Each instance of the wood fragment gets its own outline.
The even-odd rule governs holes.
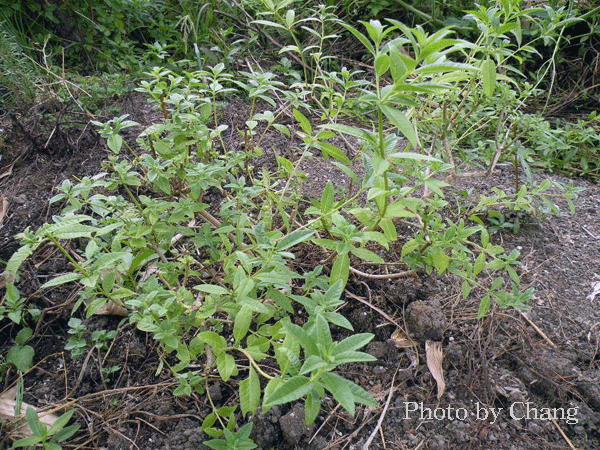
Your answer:
[[[555,343],[530,319],[521,311],[517,310],[522,317],[532,326],[539,335],[553,347],[555,348],[557,347]]]

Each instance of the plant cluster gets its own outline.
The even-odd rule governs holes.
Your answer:
[[[265,1],[261,16],[252,23],[278,29],[294,42],[281,50],[299,59],[303,76],[291,87],[278,80],[275,73],[257,70],[233,73],[222,63],[199,70],[151,69],[139,87],[163,113],[163,120],[141,132],[134,148],[119,133],[136,124],[123,115],[97,125],[111,152],[103,172],[76,182],[64,180],[52,202],[64,205],[51,222],[19,234],[22,244],[5,268],[6,295],[0,304],[0,316],[22,325],[38,318],[19,293],[20,265],[43,245],[54,245],[70,263],[70,271],[45,282],[43,290],[74,282],[81,288],[72,314],[82,309],[87,317],[108,306],[124,309],[128,322],[152,336],[161,348],[161,371],[169,370],[179,383],[174,395],[208,394],[208,375],[213,373],[239,389],[239,406],[215,407],[201,428],[215,440],[206,443],[213,448],[252,448],[249,423],[234,432],[238,418],[278,405],[303,399],[307,423],[316,421],[324,396],[332,396],[351,415],[359,404],[376,406],[369,392],[338,374],[342,364],[375,360],[361,350],[374,336],[368,333],[352,334],[352,324],[338,310],[354,277],[394,278],[416,273],[453,274],[462,280],[462,298],[478,295],[480,319],[494,306],[526,308],[533,291],[520,289],[519,254],[493,242],[482,218],[489,210],[504,209],[540,214],[540,204],[557,211],[550,192],[551,182],[518,184],[512,193],[497,189],[477,197],[466,194],[457,211],[451,210],[452,183],[461,178],[490,176],[500,161],[513,161],[515,144],[522,135],[506,105],[522,105],[529,91],[516,89],[518,74],[510,62],[534,48],[521,43],[521,23],[537,10],[519,10],[516,1],[503,0],[494,8],[481,7],[468,13],[481,32],[474,43],[457,37],[450,26],[431,33],[395,20],[362,22],[356,28],[335,18],[331,9],[318,7],[314,17],[298,19],[290,1]],[[354,182],[346,193],[329,184],[318,198],[304,199],[297,191],[299,162],[313,154],[329,159]],[[374,70],[367,72],[334,68],[323,51],[333,23],[348,31],[370,56]],[[229,125],[220,122],[219,105],[230,95],[245,96],[251,104],[245,128],[239,130],[243,149],[228,148],[223,136]],[[252,167],[252,159],[264,152],[265,135],[272,129],[287,135],[302,153],[296,161],[277,155],[277,172]],[[73,317],[68,347],[76,358],[89,348],[99,351],[112,336],[96,334],[89,343],[81,321]],[[319,248],[328,258],[302,270],[293,264],[299,248]],[[404,270],[392,274],[378,270],[391,246],[398,245]],[[555,185],[569,202],[575,192],[572,187]],[[310,46],[298,40],[300,29],[312,37]],[[363,262],[375,269],[370,275],[356,268]],[[365,170],[361,176],[351,168],[359,162]],[[339,339],[334,330],[347,330],[348,337]],[[192,36],[191,17],[183,22]],[[25,355],[24,339],[15,352]],[[411,231],[400,238],[399,225]],[[286,113],[296,121],[290,126]]]

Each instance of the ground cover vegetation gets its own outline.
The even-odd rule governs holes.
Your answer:
[[[539,167],[597,179],[599,131],[596,113],[584,114],[575,121],[548,118],[545,111],[557,105],[551,93],[567,88],[556,81],[567,48],[578,48],[580,58],[589,57],[580,43],[597,39],[594,11],[554,2],[525,5],[516,0],[421,4],[389,0],[330,2],[314,7],[289,0],[253,0],[224,2],[83,0],[72,2],[0,2],[0,84],[3,106],[16,128],[27,126],[22,111],[36,107],[49,139],[44,147],[37,132],[25,134],[37,150],[45,149],[55,134],[69,140],[68,125],[94,126],[111,152],[97,173],[60,184],[50,202],[56,212],[45,224],[18,233],[19,246],[3,263],[0,322],[15,341],[0,361],[2,383],[16,386],[16,417],[20,416],[25,379],[37,360],[31,341],[45,317],[33,294],[76,286],[77,294],[68,305],[69,339],[64,349],[74,360],[98,356],[104,384],[113,382],[123,368],[104,358],[120,330],[131,326],[155,340],[159,360],[155,374],[173,380],[172,396],[206,395],[213,409],[203,420],[204,444],[213,449],[253,449],[252,416],[278,405],[301,401],[308,425],[316,420],[327,396],[353,416],[358,405],[379,406],[370,392],[343,376],[343,365],[376,360],[363,350],[375,335],[353,332],[353,324],[339,309],[360,282],[452,274],[460,279],[462,298],[479,300],[478,319],[497,307],[527,309],[534,290],[521,288],[520,252],[495,242],[492,235],[503,228],[518,232],[522,218],[542,220],[549,214],[571,214],[578,187],[549,180],[535,181],[531,171]],[[25,412],[33,436],[23,436],[6,421],[1,427],[12,437],[3,446],[57,448],[86,440],[74,417],[76,398],[64,398],[64,414],[48,428],[31,407]],[[138,124],[106,106],[133,85],[159,111],[162,118],[130,139],[124,135]],[[328,182],[319,194],[304,195],[302,163],[312,157],[323,158],[349,178],[347,187]],[[51,247],[66,258],[65,270],[51,274],[31,292],[23,272],[29,258]],[[514,187],[479,193],[460,188],[460,180],[490,176],[502,164],[514,169]],[[273,149],[264,145],[274,132],[286,137],[296,150],[292,155],[275,154],[274,168],[255,164]],[[233,129],[223,120],[222,109],[232,99],[250,104],[244,125]],[[208,385],[217,378],[237,389],[237,401],[217,408]],[[88,332],[83,321],[99,313],[122,317],[115,327]],[[319,255],[311,266],[297,263],[299,253]],[[233,147],[225,135],[237,134],[239,145]],[[556,200],[567,200],[568,210],[559,209]],[[3,160],[16,156],[3,148]]]

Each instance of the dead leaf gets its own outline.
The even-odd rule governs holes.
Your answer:
[[[126,317],[129,313],[127,309],[123,307],[118,305],[111,301],[108,301],[105,305],[98,309],[93,315],[114,315],[119,316]]]
[[[442,342],[427,340],[425,344],[426,352],[426,359],[427,365],[431,373],[437,384],[437,399],[440,400],[444,393],[446,387],[444,379],[444,375],[442,366],[443,360],[443,355]]]
[[[12,388],[0,395],[0,419],[5,419],[11,421],[15,420],[16,392],[16,388]],[[18,422],[17,432],[23,436],[28,437],[33,435],[32,431],[24,419],[26,410],[32,408],[37,411],[37,409],[28,404],[23,401],[20,412],[21,418]],[[46,425],[49,429],[58,419],[58,416],[41,412],[42,413],[38,413],[40,421]]]
[[[1,197],[0,198],[0,228],[1,226],[4,218],[8,210],[8,200],[3,196]]]
[[[405,332],[401,328],[397,328],[391,336],[389,340],[398,348],[409,348],[418,346],[418,342],[415,341],[409,338]]]

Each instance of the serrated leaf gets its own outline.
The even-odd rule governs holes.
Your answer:
[[[381,220],[379,225],[383,232],[385,237],[390,241],[393,242],[397,240],[397,232],[396,227],[393,221],[389,218],[386,217]]]
[[[222,380],[226,382],[233,376],[237,374],[237,367],[233,356],[225,352],[223,352],[216,357],[217,368]]]
[[[478,312],[478,319],[480,319],[484,317],[487,313],[490,307],[490,297],[491,296],[487,295],[481,299]]]
[[[295,376],[286,381],[279,387],[267,398],[265,398],[265,404],[268,406],[273,406],[291,402],[301,398],[312,390],[314,384],[307,378],[303,376]]]
[[[293,110],[293,115],[294,117],[298,122],[303,131],[308,135],[312,135],[312,127],[309,120],[306,117],[306,116],[296,109]]]
[[[350,252],[354,255],[362,259],[362,260],[381,264],[385,262],[380,256],[373,252],[365,248],[355,248]]]
[[[259,378],[254,368],[250,365],[248,377],[240,382],[239,390],[240,402],[240,406],[243,416],[249,412],[253,415],[256,413],[260,402],[260,394],[261,394]]]
[[[485,94],[489,99],[493,94],[496,87],[496,65],[492,59],[488,58],[483,63],[481,68],[482,74],[482,80]]]
[[[309,239],[315,232],[314,230],[297,230],[285,236],[277,245],[276,250],[279,251],[283,251]]]
[[[450,262],[450,258],[442,249],[437,249],[432,252],[432,261],[433,265],[441,276],[445,272]]]
[[[198,285],[193,287],[193,289],[206,293],[210,294],[219,295],[226,295],[230,293],[229,290],[223,287],[217,285],[213,285],[203,284],[202,285]]]
[[[413,125],[403,112],[391,106],[387,105],[381,105],[380,107],[382,111],[392,124],[396,126],[404,135],[411,143],[416,148],[418,144],[417,136]]]
[[[247,305],[243,305],[235,316],[234,323],[233,332],[235,340],[238,343],[245,337],[249,329],[250,325],[252,321],[253,312]]]
[[[208,345],[212,347],[213,351],[218,351],[227,348],[227,343],[224,337],[212,331],[205,331],[198,334],[196,338]]]
[[[41,286],[40,285],[40,289],[44,289],[72,282],[80,279],[84,275],[77,273],[67,273],[69,274],[64,274],[48,281]]]
[[[317,394],[312,391],[308,393],[305,402],[305,423],[308,425],[312,424],[316,419],[321,407],[321,400]]]
[[[473,274],[476,276],[485,268],[486,264],[486,256],[485,252],[482,251],[478,256],[476,259],[473,270]]]
[[[335,260],[332,266],[331,273],[331,281],[334,282],[341,281],[343,286],[345,286],[347,282],[349,275],[350,260],[348,255],[349,254],[345,253],[338,256]]]
[[[360,333],[358,334],[352,335],[337,343],[332,353],[332,357],[338,355],[348,351],[354,351],[364,346],[371,341],[374,337],[374,335],[370,333]]]
[[[324,386],[345,410],[353,416],[355,412],[355,407],[354,396],[347,386],[348,381],[336,374],[326,372],[321,375],[321,380]]]

